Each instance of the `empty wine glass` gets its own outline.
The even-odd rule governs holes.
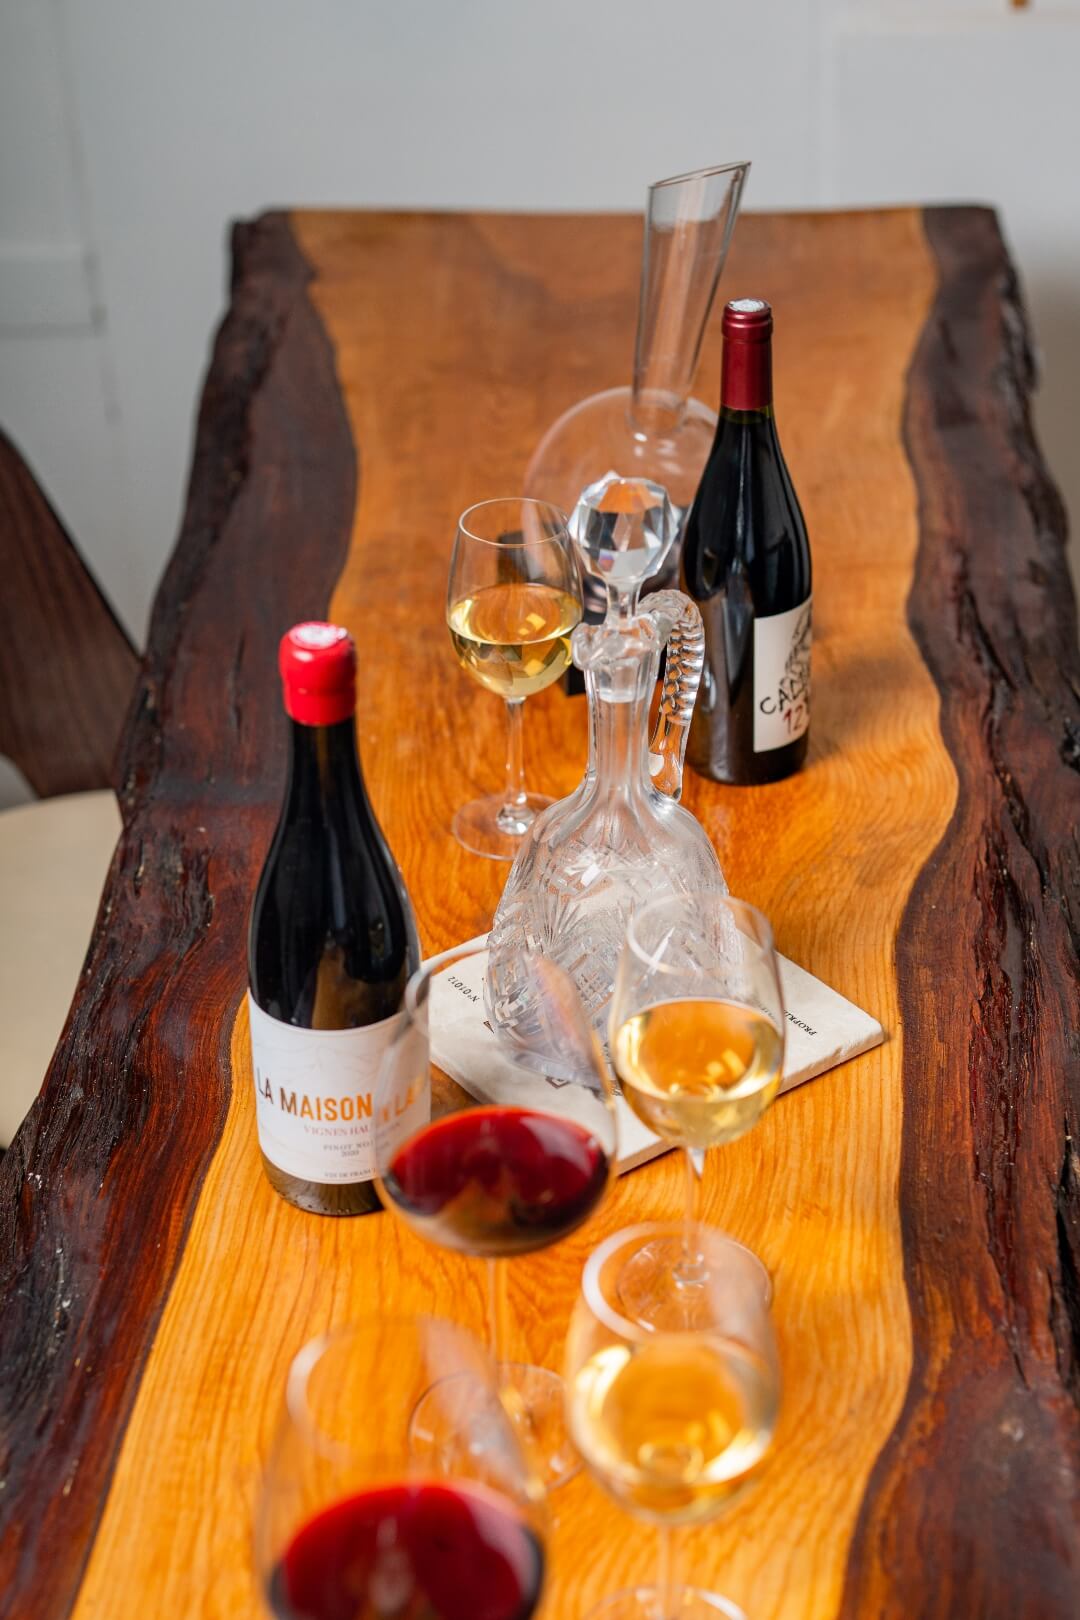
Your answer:
[[[597,1620],[746,1620],[741,1609],[723,1597],[679,1584],[673,1568],[672,1532],[676,1526],[703,1523],[716,1517],[739,1491],[770,1446],[778,1414],[780,1381],[774,1333],[752,1255],[732,1251],[723,1235],[702,1227],[696,1239],[706,1270],[692,1321],[656,1331],[626,1315],[622,1305],[623,1281],[644,1253],[680,1236],[677,1227],[648,1225],[617,1233],[594,1250],[586,1264],[567,1340],[565,1367],[568,1418],[575,1443],[599,1484],[634,1516],[656,1524],[661,1534],[657,1585],[621,1592],[601,1602],[593,1612]]]
[[[622,1276],[623,1306],[639,1320],[661,1328],[684,1320],[700,1290],[705,1262],[697,1246],[697,1190],[707,1148],[735,1140],[751,1129],[776,1097],[781,1079],[785,1040],[785,1017],[773,936],[765,916],[745,901],[712,893],[664,897],[640,907],[631,918],[617,969],[610,1024],[611,1055],[628,1104],[645,1124],[664,1140],[684,1149],[686,1175],[686,1218],[680,1233],[640,1252]],[[752,1257],[766,1302],[772,1285],[761,1262]],[[728,1255],[748,1252],[727,1238]],[[720,1253],[719,1240],[712,1238],[712,1253]]]
[[[578,1469],[564,1427],[561,1379],[548,1369],[507,1362],[504,1355],[505,1259],[549,1246],[575,1230],[594,1212],[606,1193],[617,1147],[613,1082],[569,976],[546,957],[533,963],[542,1042],[574,1061],[575,1071],[588,1075],[588,1083],[551,1084],[542,1074],[513,1065],[493,1042],[483,1042],[483,946],[467,946],[435,959],[411,979],[406,991],[402,1025],[382,1062],[375,1091],[376,1155],[380,1196],[388,1208],[431,1243],[488,1261],[490,1343],[511,1409],[518,1413],[547,1488],[554,1488]],[[461,1085],[440,1068],[432,1039],[463,1018],[477,1021],[482,1042]],[[431,1416],[421,1409],[416,1418],[436,1432]]]
[[[380,1318],[339,1329],[309,1343],[295,1358],[288,1374],[283,1411],[266,1468],[256,1521],[256,1563],[262,1594],[274,1620],[400,1620],[420,1613],[432,1620],[459,1620],[463,1614],[494,1620],[529,1620],[538,1606],[543,1582],[545,1513],[542,1494],[499,1397],[493,1366],[469,1334],[445,1321],[421,1318]],[[410,1418],[421,1396],[445,1404],[453,1419],[444,1427],[454,1442],[437,1449],[416,1445]]]
[[[570,638],[582,615],[581,582],[564,512],[544,501],[512,498],[485,501],[471,507],[460,517],[449,573],[446,614],[452,645],[461,664],[480,684],[506,699],[509,732],[505,791],[469,802],[457,811],[453,824],[454,836],[469,851],[495,859],[512,860],[535,815],[553,801],[525,790],[523,756],[523,704],[526,697],[549,686],[563,674],[570,662]]]

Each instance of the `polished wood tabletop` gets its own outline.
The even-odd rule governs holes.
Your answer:
[[[712,1155],[704,1193],[706,1215],[757,1249],[773,1272],[785,1394],[774,1448],[758,1479],[721,1519],[682,1538],[683,1574],[728,1593],[756,1620],[1076,1616],[1080,1599],[1080,1063],[1076,1040],[1080,896],[1080,665],[1060,506],[1029,427],[1032,363],[1019,291],[992,212],[915,209],[742,218],[723,290],[774,302],[777,422],[808,522],[815,567],[814,709],[807,768],[783,783],[740,792],[688,776],[685,799],[711,835],[732,886],[771,915],[782,951],[883,1021],[886,1044],[785,1096],[747,1138]],[[642,228],[637,218],[311,212],[269,215],[234,229],[232,295],[203,391],[186,517],[160,591],[120,763],[124,826],[74,1006],[38,1102],[0,1168],[0,1614],[32,1620],[257,1615],[250,1540],[256,1496],[290,1356],[327,1325],[388,1308],[442,1312],[482,1330],[483,1270],[426,1245],[388,1216],[339,1221],[300,1214],[273,1194],[259,1166],[243,1004],[247,907],[280,801],[285,741],[275,665],[277,637],[292,620],[329,613],[354,631],[360,654],[358,734],[368,788],[409,887],[427,952],[474,936],[489,923],[507,869],[464,853],[448,830],[457,804],[500,783],[503,708],[456,667],[444,626],[445,580],[457,513],[475,499],[518,491],[530,452],[554,417],[583,395],[628,378]],[[566,1243],[510,1266],[511,1351],[557,1367],[584,1255],[606,1232],[681,1209],[680,1166],[671,1155],[621,1179],[600,1215]],[[546,1616],[575,1620],[605,1593],[652,1576],[654,1539],[581,1476],[559,1493]],[[585,757],[584,703],[552,689],[526,705],[529,785],[559,796],[578,783]],[[718,396],[719,333],[711,327],[695,393]]]

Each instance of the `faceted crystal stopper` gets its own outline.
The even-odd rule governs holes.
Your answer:
[[[678,531],[677,519],[666,490],[660,484],[644,479],[623,478],[612,471],[584,489],[570,518],[569,531],[576,544],[583,569],[620,595],[633,591],[659,571]]]

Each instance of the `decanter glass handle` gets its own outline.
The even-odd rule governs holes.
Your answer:
[[[649,766],[654,786],[676,801],[681,797],[684,763],[691,721],[704,664],[704,628],[699,610],[690,598],[677,591],[663,591],[646,598],[643,609],[652,620],[667,650],[665,673],[656,725],[649,746]]]

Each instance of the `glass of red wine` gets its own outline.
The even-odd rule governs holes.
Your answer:
[[[379,1192],[386,1207],[433,1244],[487,1260],[489,1277],[489,1334],[505,1402],[516,1415],[547,1489],[554,1489],[579,1469],[566,1427],[561,1378],[552,1370],[507,1360],[504,1353],[505,1259],[551,1246],[575,1230],[594,1212],[607,1191],[616,1151],[615,1099],[611,1075],[570,978],[544,956],[529,962],[537,1000],[539,1054],[559,1052],[573,1061],[560,1067],[590,1076],[588,1083],[552,1082],[541,1073],[513,1064],[484,1020],[484,946],[475,943],[434,959],[412,977],[406,990],[402,1024],[381,1065],[375,1093],[376,1154]],[[428,1413],[422,1404],[415,1415],[415,1426],[431,1436],[445,1412]]]
[[[539,1604],[544,1572],[544,1497],[501,1399],[493,1366],[476,1341],[450,1322],[422,1317],[377,1319],[340,1329],[308,1344],[291,1363],[284,1407],[265,1474],[256,1525],[256,1559],[262,1594],[274,1620],[530,1620]],[[410,1420],[421,1397],[430,1406],[443,1405],[445,1441],[436,1448],[419,1444]]]

